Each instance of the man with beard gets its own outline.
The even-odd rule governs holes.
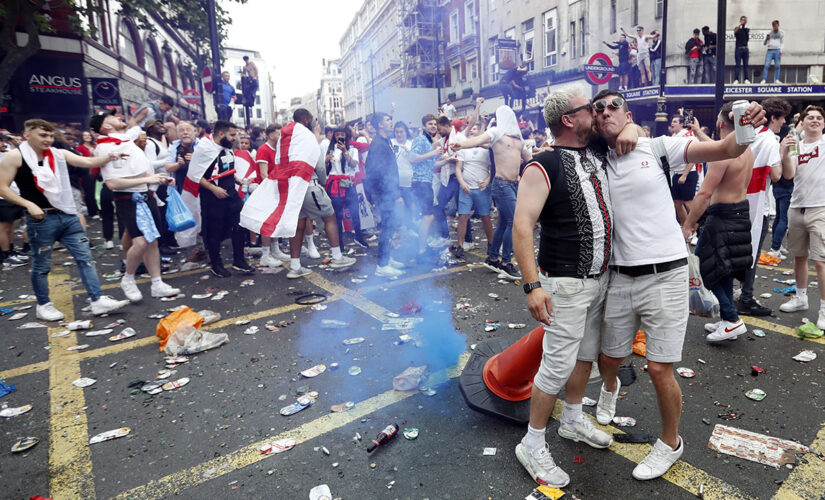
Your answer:
[[[495,176],[492,182],[492,198],[499,212],[499,221],[493,236],[492,244],[488,246],[488,256],[484,265],[494,271],[503,273],[512,280],[522,279],[520,273],[511,261],[513,251],[512,234],[513,219],[519,182],[519,169],[522,163],[531,160],[531,153],[523,148],[522,135],[512,109],[506,106],[500,106],[496,111],[496,126],[477,136],[451,145],[453,151],[487,145],[491,145],[495,169]]]
[[[158,242],[159,234],[155,221],[159,216],[155,198],[149,191],[149,184],[166,185],[173,183],[174,179],[167,177],[165,173],[155,174],[143,151],[133,141],[142,132],[138,126],[127,129],[126,123],[118,117],[108,113],[95,115],[90,118],[90,129],[99,134],[95,154],[126,153],[125,157],[108,163],[100,170],[104,182],[112,191],[120,227],[123,228],[122,244],[126,257],[125,271],[121,281],[121,287],[129,300],[135,303],[143,299],[134,277],[142,260],[151,278],[151,296],[159,298],[177,295],[181,290],[172,287],[162,281]]]
[[[243,273],[250,273],[254,271],[245,260],[244,253],[245,230],[239,226],[240,213],[243,203],[238,196],[235,177],[235,158],[232,151],[238,131],[235,125],[230,122],[220,120],[214,124],[212,138],[200,141],[194,151],[187,180],[198,179],[202,226],[207,249],[210,258],[212,274],[219,277],[228,277],[232,274],[223,266],[220,250],[222,241],[228,237],[232,239],[233,257],[232,268]]]
[[[719,161],[739,157],[748,147],[737,145],[735,134],[731,134],[722,141],[698,141],[689,137],[652,139],[640,136],[636,148],[629,154],[618,157],[615,150],[619,133],[633,118],[622,95],[615,90],[603,90],[592,99],[598,129],[610,148],[607,156],[610,197],[614,213],[613,252],[603,323],[599,368],[604,381],[596,411],[597,421],[604,426],[613,419],[619,388],[618,371],[622,360],[631,353],[636,331],[645,330],[648,370],[657,394],[662,421],[662,431],[651,452],[634,468],[633,477],[640,481],[661,477],[684,452],[684,444],[678,430],[681,413],[681,390],[673,374],[673,363],[680,361],[687,323],[689,299],[687,250],[681,230],[672,212],[666,209],[671,203],[666,169],[680,174],[690,163]],[[764,122],[764,112],[759,104],[751,103],[743,118],[758,126]]]

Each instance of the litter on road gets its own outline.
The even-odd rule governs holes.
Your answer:
[[[289,450],[295,447],[296,443],[296,439],[283,439],[281,440],[273,441],[265,444],[261,446],[261,454],[276,454],[284,452]]]
[[[804,350],[792,358],[793,360],[801,362],[809,362],[815,360],[817,356],[813,351],[808,350]]]
[[[96,435],[91,438],[89,442],[91,444],[95,444],[123,437],[129,434],[132,430],[128,427],[121,428],[104,432]]]
[[[497,448],[493,447],[485,447],[483,450],[483,456],[495,456],[497,452]]]
[[[19,453],[30,449],[39,443],[39,438],[35,437],[28,437],[21,439],[14,443],[11,448],[11,453]]]
[[[679,367],[678,369],[677,367],[677,372],[681,377],[686,378],[692,378],[695,376],[695,372],[692,369],[684,367]]]
[[[127,327],[118,334],[110,337],[109,336],[109,340],[113,342],[118,341],[135,336],[137,332],[133,328]]]
[[[751,390],[746,391],[745,395],[750,399],[756,401],[761,401],[766,397],[766,393],[760,389],[756,388]]]
[[[0,417],[5,418],[9,418],[21,415],[30,411],[33,407],[31,404],[15,408],[5,408],[0,411]]]
[[[786,464],[795,464],[798,456],[808,452],[810,448],[795,442],[723,425],[718,423],[714,428],[708,444],[709,448],[718,452],[777,468],[777,469]]]
[[[97,380],[90,378],[85,377],[77,379],[71,383],[73,384],[73,385],[80,388],[84,388],[92,385],[97,382],[95,381]]]

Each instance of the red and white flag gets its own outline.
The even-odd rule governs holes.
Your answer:
[[[235,167],[236,171],[235,176],[238,179],[249,179],[250,183],[260,184],[260,172],[257,164],[248,151],[239,149],[234,151],[235,155]],[[246,194],[242,190],[242,188],[239,184],[238,189],[238,193],[242,200]]]
[[[207,169],[215,160],[223,148],[211,140],[204,138],[195,145],[181,192],[181,198],[191,212],[196,222],[195,226],[189,229],[175,233],[176,239],[180,247],[185,248],[193,246],[197,243],[197,237],[201,230],[201,210],[199,196],[200,181]]]
[[[777,136],[765,126],[757,132],[756,139],[750,146],[755,158],[754,160],[752,177],[747,189],[746,197],[749,203],[749,213],[751,221],[751,233],[752,253],[754,262],[758,261],[760,254],[759,242],[765,214],[769,206],[768,191],[771,180],[770,174],[772,166],[781,163],[779,152],[779,141]]]
[[[275,168],[270,170],[267,177],[255,191],[250,195],[241,212],[240,225],[262,236],[277,237],[292,237],[295,233],[301,207],[319,155],[318,143],[314,134],[307,128],[296,122],[291,122],[282,129],[275,153]]]

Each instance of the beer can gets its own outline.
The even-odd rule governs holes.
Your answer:
[[[748,145],[754,142],[756,133],[749,119],[744,116],[749,106],[748,100],[738,100],[733,103],[732,109],[734,117],[734,120],[736,139],[737,144],[742,145]]]

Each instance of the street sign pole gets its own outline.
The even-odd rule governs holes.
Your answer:
[[[216,4],[215,0],[207,0],[207,10],[209,26],[209,32],[212,55],[212,86],[213,102],[217,114],[220,103],[220,96],[222,89],[222,84],[220,66],[221,61],[216,16]]]
[[[718,0],[717,9],[717,31],[716,56],[715,95],[715,117],[719,113],[724,102],[725,68],[725,45],[726,47],[725,36],[726,6],[726,0]]]

